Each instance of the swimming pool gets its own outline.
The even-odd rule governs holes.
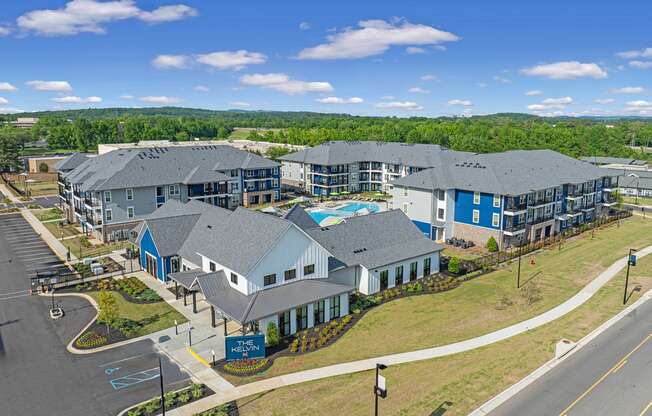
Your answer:
[[[321,225],[321,223],[331,217],[343,218],[352,216],[359,211],[365,209],[372,213],[378,212],[380,209],[379,205],[372,203],[350,202],[335,209],[327,208],[313,210],[308,212],[314,221]]]

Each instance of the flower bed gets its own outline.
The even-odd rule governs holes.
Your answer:
[[[256,375],[268,369],[273,364],[273,360],[266,358],[261,359],[254,359],[230,361],[218,364],[221,370],[228,374],[243,377]]]
[[[304,353],[316,350],[330,344],[340,337],[351,325],[353,317],[350,314],[341,318],[336,319],[322,325],[297,333],[296,337],[289,347],[289,352],[294,354],[299,353]]]
[[[79,284],[75,288],[79,292],[107,290],[119,292],[128,302],[139,304],[148,303],[153,303],[161,301],[161,297],[152,289],[148,287],[137,278],[132,276],[117,280],[112,278],[107,278]],[[82,263],[79,263],[74,266],[77,268],[83,269],[84,266],[78,266]]]
[[[96,331],[91,331],[84,332],[75,342],[75,346],[82,349],[89,349],[98,347],[107,344],[108,338],[102,335]]]
[[[180,407],[215,393],[212,390],[203,384],[193,384],[179,391],[172,391],[165,394],[164,399],[166,410],[167,411]],[[125,412],[125,416],[153,416],[161,413],[161,403],[160,396],[157,396],[145,403],[132,407]],[[224,413],[225,416],[231,416],[227,413]]]

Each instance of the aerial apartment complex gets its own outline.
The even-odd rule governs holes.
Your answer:
[[[608,212],[616,202],[614,192],[616,188],[611,174],[603,169],[549,150],[516,151],[488,154],[453,151],[436,145],[371,142],[330,142],[282,157],[283,182],[302,188],[314,195],[329,195],[334,192],[383,191],[391,194],[390,208],[401,209],[425,235],[434,240],[442,241],[452,237],[463,238],[483,245],[493,236],[501,247],[516,245],[550,236],[566,228],[590,221]]]
[[[189,201],[196,200],[229,209],[239,206],[253,206],[280,200],[280,164],[254,154],[223,145],[205,145],[181,147],[159,147],[143,149],[120,149],[90,158],[74,155],[59,164],[59,199],[69,221],[79,223],[84,231],[104,241],[120,240],[129,238],[129,231],[141,220],[169,200]]]
[[[142,268],[162,282],[173,280],[184,293],[203,294],[205,301],[222,316],[235,321],[248,330],[265,332],[268,322],[275,322],[283,337],[349,313],[349,294],[356,290],[368,294],[413,281],[438,272],[441,246],[422,235],[402,211],[396,210],[350,218],[344,223],[320,228],[298,204],[282,218],[240,207],[233,211],[195,201],[184,204],[177,200],[170,200],[146,218],[139,227],[137,240]]]

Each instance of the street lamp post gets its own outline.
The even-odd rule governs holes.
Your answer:
[[[517,289],[520,288],[520,284],[521,266],[521,262],[522,246],[519,246],[518,259],[518,263],[517,282]]]
[[[164,397],[164,386],[162,368],[161,360],[160,356],[158,357],[159,371],[160,385],[161,401],[162,415],[165,416],[166,413]]]
[[[628,282],[629,278],[630,266],[635,266],[636,264],[636,257],[633,253],[637,252],[639,250],[630,248],[629,251],[627,262],[627,270],[626,275],[624,292],[623,299],[623,304],[626,304],[628,296]]]
[[[378,416],[378,401],[379,397],[385,398],[387,396],[387,392],[385,382],[385,378],[379,374],[380,370],[383,370],[387,368],[387,366],[378,362],[376,365],[376,373],[374,389],[375,403],[374,411],[375,416]]]

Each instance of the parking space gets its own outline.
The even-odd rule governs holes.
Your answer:
[[[50,249],[47,245],[20,214],[2,216],[0,223],[0,231],[10,245],[11,249],[9,254],[12,261],[17,261],[21,262],[27,272],[32,275],[39,271],[57,271],[58,269],[67,270],[64,264]]]

